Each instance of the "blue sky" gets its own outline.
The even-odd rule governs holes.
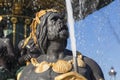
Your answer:
[[[110,79],[110,75],[109,77],[108,73],[112,65],[114,67],[117,73],[116,78],[116,80],[119,80],[120,74],[120,62],[119,64],[120,58],[119,56],[120,52],[120,0],[116,0],[109,5],[97,11],[96,11],[88,16],[83,20],[81,21],[77,21],[75,24],[75,30],[76,44],[77,50],[81,52],[82,54],[87,56],[93,59],[99,64],[103,71],[105,78],[105,80],[109,80]],[[70,48],[70,40],[68,40],[68,44],[67,48],[71,49]]]

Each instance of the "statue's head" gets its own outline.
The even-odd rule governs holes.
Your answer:
[[[46,52],[44,51],[46,51],[50,41],[62,41],[65,45],[66,48],[67,41],[68,35],[69,37],[68,27],[66,26],[66,22],[64,18],[64,16],[63,16],[57,11],[53,9],[49,9],[47,10],[41,10],[41,11],[36,13],[36,17],[33,20],[33,21],[31,25],[31,31],[30,35],[24,42],[23,49],[26,45],[27,43],[28,45],[28,41],[32,38],[35,44],[38,44],[39,48],[41,52],[41,54]]]
[[[41,33],[42,34],[37,35],[39,34],[36,35],[39,37],[42,35],[45,35],[42,37],[47,37],[48,40],[62,40],[60,39],[65,40],[68,38],[68,33],[69,35],[68,30],[68,28],[65,23],[65,21],[63,17],[64,16],[59,15],[61,14],[57,12],[49,12],[47,13],[42,17],[40,19],[41,22],[40,23],[37,27],[38,29],[37,28],[37,33]]]
[[[41,17],[40,18],[40,24],[37,25],[37,29],[36,32],[38,43],[40,46],[40,47],[44,48],[44,52],[45,50],[49,44],[49,41],[61,41],[59,40],[64,41],[65,41],[65,45],[67,40],[67,39],[69,35],[68,28],[66,25],[63,15],[62,17],[59,12],[54,12],[50,11],[48,12],[44,15]]]

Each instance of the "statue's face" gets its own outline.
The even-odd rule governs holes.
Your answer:
[[[50,40],[63,39],[67,39],[69,34],[68,29],[68,28],[65,24],[61,16],[59,16],[61,15],[57,13],[53,13],[48,17],[47,24],[47,29],[48,33],[47,33],[49,41]]]

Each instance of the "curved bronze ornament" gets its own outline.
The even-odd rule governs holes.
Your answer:
[[[81,75],[76,72],[67,72],[69,73],[62,74],[58,76],[56,76],[54,80],[88,80],[83,76]]]
[[[86,67],[86,65],[84,61],[82,60],[83,56],[81,54],[77,56],[77,59],[78,67]]]
[[[48,70],[50,68],[50,64],[48,62],[45,61],[41,62],[41,63],[36,65],[35,72],[37,73],[41,73]]]
[[[55,63],[54,63],[52,68],[54,72],[60,73],[64,73],[69,72],[72,68],[71,62],[70,64],[68,61],[63,60],[59,60]]]
[[[35,72],[37,73],[41,73],[46,71],[51,67],[54,72],[59,73],[65,73],[69,72],[72,68],[73,67],[72,65],[73,63],[74,65],[73,60],[66,61],[64,60],[58,60],[57,62],[53,62],[49,63],[45,61],[43,61],[39,63],[36,58],[31,58],[31,62],[35,68]],[[84,61],[82,59],[82,55],[81,54],[79,55],[78,56],[77,60],[78,64],[77,62],[78,66],[79,67],[86,67],[86,65]]]
[[[69,72],[72,68],[72,67],[71,63],[67,62],[69,61],[59,60],[55,63],[49,63],[45,61],[43,61],[40,63],[39,64],[36,58],[32,58],[31,61],[31,62],[33,65],[34,67],[35,65],[35,72],[37,73],[41,73],[48,70],[51,66],[53,70],[53,71],[57,73],[64,73]]]
[[[31,62],[33,65],[34,67],[35,65],[35,72],[37,73],[41,73],[48,70],[50,68],[51,64],[47,63],[49,62],[44,61],[40,63],[39,64],[36,58],[31,58]]]

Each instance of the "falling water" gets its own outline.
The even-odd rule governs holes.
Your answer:
[[[74,34],[74,22],[73,15],[73,11],[71,3],[72,0],[66,0],[66,5],[68,16],[68,23],[70,30],[70,34],[71,46],[74,58],[75,56],[76,58],[76,42]],[[79,18],[82,19],[83,19],[83,17],[87,14],[86,11],[88,11],[87,8],[91,10],[92,11],[96,10],[96,7],[99,2],[99,0],[97,0],[93,2],[92,3],[91,5],[87,6],[85,6],[87,1],[88,0],[78,0],[79,2],[78,1],[79,5]],[[88,8],[89,7],[91,8]]]
[[[74,21],[73,17],[72,8],[70,0],[66,0],[66,4],[68,16],[68,24],[70,29],[70,33],[71,45],[72,50],[74,58],[75,56],[76,58],[76,42],[74,32]]]
[[[66,0],[66,5],[68,16],[68,23],[70,31],[70,35],[71,45],[73,56],[74,65],[72,66],[74,66],[74,70],[77,71],[77,69],[76,65],[77,67],[76,62],[76,42],[74,32],[74,25],[73,12],[71,2],[71,0]]]

